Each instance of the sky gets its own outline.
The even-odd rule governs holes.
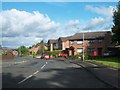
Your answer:
[[[22,45],[24,45],[28,47],[33,45],[34,44],[43,40],[46,42],[50,39],[56,39],[59,37],[61,37],[73,35],[76,33],[83,32],[105,31],[110,31],[113,24],[112,20],[113,13],[116,8],[117,2],[2,2],[2,9],[0,15],[0,28],[2,28],[2,36],[1,38],[2,46],[7,47],[13,48],[17,48]]]

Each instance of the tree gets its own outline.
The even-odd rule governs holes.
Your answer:
[[[117,10],[114,11],[113,20],[114,26],[113,24],[112,30],[113,34],[112,41],[116,43],[116,45],[120,45],[120,1],[119,1],[117,6]]]
[[[24,46],[20,46],[17,50],[20,56],[24,56],[28,54],[28,49]]]
[[[35,46],[43,45],[44,44],[43,39],[42,41],[37,43]]]

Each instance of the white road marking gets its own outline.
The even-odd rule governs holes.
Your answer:
[[[44,68],[46,64],[45,64],[40,68],[43,69]]]
[[[30,78],[34,75],[38,73],[40,71],[37,70],[36,72],[31,75],[30,75],[21,81],[17,83],[19,84],[23,83],[25,81]]]
[[[38,70],[34,73],[33,74],[33,75],[37,74],[39,71]]]
[[[47,62],[40,68],[42,69],[49,63]]]
[[[34,75],[31,75],[27,77],[26,78],[19,82],[17,83],[20,84],[28,79]]]
[[[38,70],[35,72],[31,75],[30,75],[21,81],[17,83],[19,84],[23,83],[25,81],[30,78],[34,75],[38,73],[39,71]],[[47,63],[48,65],[48,62],[47,62],[40,68],[43,69],[46,65]]]

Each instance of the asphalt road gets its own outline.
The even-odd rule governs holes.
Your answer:
[[[88,72],[83,68],[82,67],[75,64],[63,61],[53,60],[49,60],[31,59],[24,59],[20,60],[12,61],[2,62],[2,88],[109,88],[111,87],[107,85],[99,80],[90,73]]]

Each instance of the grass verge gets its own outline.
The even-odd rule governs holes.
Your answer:
[[[102,58],[91,60],[86,60],[87,62],[91,62],[100,64],[108,66],[113,68],[120,69],[120,59],[117,57],[104,57],[106,58]]]

